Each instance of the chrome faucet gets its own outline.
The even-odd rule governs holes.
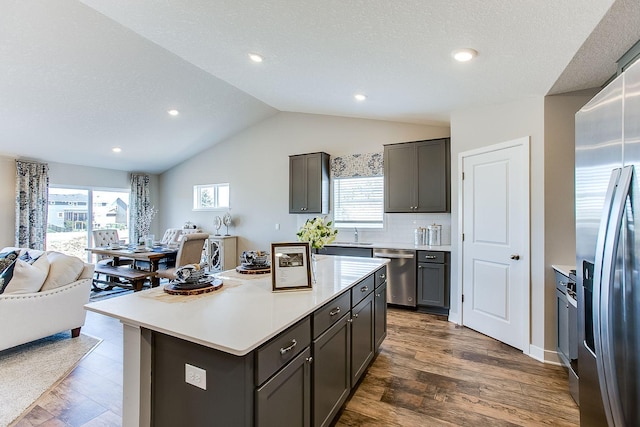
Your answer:
[[[358,243],[358,230],[355,226],[354,228],[354,242],[357,243]]]

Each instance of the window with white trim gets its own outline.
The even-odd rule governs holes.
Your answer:
[[[194,201],[193,210],[204,210],[227,209],[229,208],[229,200],[230,192],[228,183],[223,183],[219,184],[194,185]]]
[[[381,175],[371,177],[354,177],[334,178],[333,183],[333,220],[335,228],[383,228],[384,210],[384,179]]]

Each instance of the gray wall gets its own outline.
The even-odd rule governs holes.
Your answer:
[[[282,112],[258,124],[211,148],[166,172],[160,176],[161,200],[160,214],[163,227],[180,227],[188,219],[210,233],[213,229],[213,218],[217,215],[223,216],[224,212],[196,212],[192,210],[193,185],[229,182],[231,211],[234,223],[229,234],[238,235],[238,251],[260,249],[269,250],[270,242],[296,241],[295,233],[306,216],[288,214],[288,155],[324,151],[333,156],[348,154],[382,151],[383,144],[449,136],[449,127],[430,126],[329,116]],[[280,230],[275,230],[275,224],[280,224]]]

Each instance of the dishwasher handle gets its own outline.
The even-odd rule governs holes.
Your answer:
[[[411,259],[415,258],[415,254],[402,254],[386,253],[374,252],[373,257],[377,258],[398,259]]]

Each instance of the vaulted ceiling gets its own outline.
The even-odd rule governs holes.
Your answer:
[[[412,0],[271,0],[135,0],[0,0],[0,154],[66,163],[159,173],[280,111],[299,112],[427,124],[448,124],[450,111],[602,85],[615,71],[615,62],[640,36],[640,6],[636,0],[565,0],[558,2],[531,0],[438,1]],[[480,54],[470,63],[455,63],[450,54],[456,48],[474,48]],[[263,55],[263,63],[251,62],[248,53]],[[366,94],[366,101],[353,100],[356,93]],[[166,114],[169,109],[179,109],[177,117]],[[117,155],[110,150],[115,146],[123,148]]]

